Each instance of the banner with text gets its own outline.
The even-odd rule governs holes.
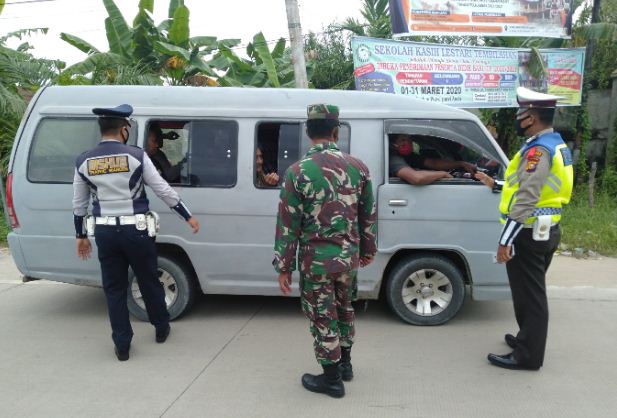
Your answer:
[[[425,36],[429,35],[444,36],[504,36],[570,38],[572,22],[572,0],[389,0],[389,5],[393,34],[397,36]]]
[[[580,105],[585,48],[540,50],[548,74],[539,78],[533,77],[527,69],[530,53],[527,49],[468,47],[397,41],[360,37],[354,37],[352,44],[356,90],[373,91],[407,95],[428,101],[466,108],[517,107],[516,88],[522,86],[540,92],[558,95],[564,98],[558,105]]]

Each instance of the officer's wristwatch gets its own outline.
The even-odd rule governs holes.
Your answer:
[[[76,234],[76,238],[79,239],[86,239],[88,237],[87,234]]]

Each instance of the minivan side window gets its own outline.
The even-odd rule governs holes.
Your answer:
[[[77,156],[95,146],[101,137],[96,118],[44,118],[39,124],[34,135],[29,155],[27,169],[27,177],[30,182],[37,183],[72,183],[74,178],[75,162]]]
[[[216,120],[196,120],[192,121],[164,120],[155,120],[149,122],[144,147],[153,163],[163,178],[171,184],[184,186],[228,188],[235,186],[237,179],[238,124],[234,121]]]
[[[265,189],[275,187],[281,184],[287,168],[300,159],[310,149],[310,140],[306,134],[306,124],[297,122],[261,122],[256,125],[256,139],[254,161],[254,183],[256,187]],[[339,138],[338,143],[340,150],[349,154],[350,142],[350,128],[348,124],[342,124],[339,130]],[[278,176],[278,184],[273,184],[272,175]]]

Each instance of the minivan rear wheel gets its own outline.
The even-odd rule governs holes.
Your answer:
[[[158,278],[163,286],[165,293],[165,299],[171,320],[178,318],[189,310],[195,298],[195,287],[192,275],[185,264],[175,258],[163,255],[158,257]],[[134,274],[131,269],[129,272],[129,290],[127,299],[129,311],[137,318],[143,321],[148,321],[148,316],[143,298]]]
[[[404,321],[414,325],[439,325],[447,322],[457,314],[462,306],[465,296],[465,284],[462,274],[453,262],[443,256],[435,255],[415,255],[402,260],[391,272],[387,282],[386,293],[387,301],[391,309]]]

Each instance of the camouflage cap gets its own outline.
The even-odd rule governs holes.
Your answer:
[[[317,119],[325,119],[334,120],[338,121],[339,115],[339,110],[338,106],[326,104],[314,104],[307,107],[308,120]]]

